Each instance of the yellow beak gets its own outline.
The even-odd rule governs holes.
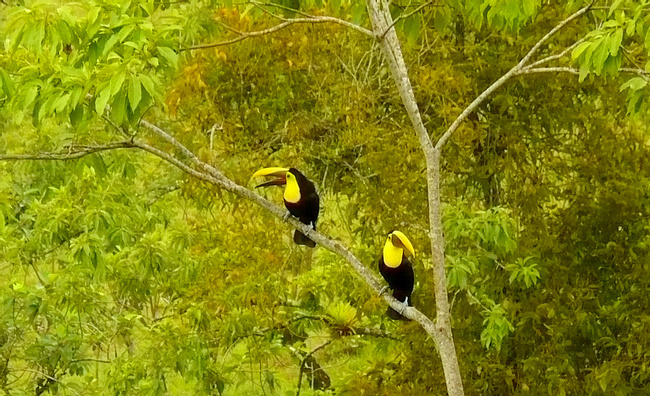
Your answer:
[[[269,186],[276,185],[286,185],[286,175],[290,168],[273,167],[261,169],[254,173],[252,177],[265,176],[269,176],[274,177],[274,179],[258,185],[257,184],[256,188]]]
[[[415,252],[413,246],[409,240],[406,235],[399,231],[393,231],[391,234],[391,240],[394,246],[400,247],[408,251],[412,257],[415,257]]]
[[[267,168],[264,168],[257,171],[251,176],[253,177],[264,176],[284,176],[287,174],[285,173],[289,171],[289,168],[275,167],[271,167]]]

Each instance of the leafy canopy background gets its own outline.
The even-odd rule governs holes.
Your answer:
[[[323,250],[305,251],[291,244],[289,230],[260,209],[194,179],[152,155],[126,149],[101,152],[72,161],[0,161],[0,389],[9,394],[295,394],[303,363],[311,356],[319,367],[303,375],[319,394],[445,394],[444,380],[433,344],[416,325],[391,322],[384,317],[385,306],[337,256]],[[192,45],[229,40],[240,32],[263,30],[301,12],[332,15],[369,27],[364,3],[350,1],[283,3],[117,2],[12,2],[0,6],[4,51],[0,56],[2,130],[0,140],[3,153],[55,152],[123,139],[125,133],[152,140],[137,124],[143,116],[169,129],[182,142],[241,184],[248,185],[251,173],[266,165],[293,165],[304,171],[320,188],[323,205],[320,228],[349,245],[373,270],[386,232],[398,227],[413,239],[417,251],[415,305],[428,315],[434,312],[427,234],[426,184],[420,148],[375,43],[358,32],[336,24],[296,24],[275,33],[212,48],[190,51]],[[640,394],[649,391],[648,240],[648,51],[650,47],[649,4],[641,1],[602,3],[554,37],[544,54],[559,53],[584,36],[584,40],[559,60],[579,74],[556,72],[522,76],[501,89],[460,128],[445,151],[443,189],[448,284],[453,298],[453,326],[467,394]],[[518,0],[433,3],[429,5],[393,3],[396,24],[425,124],[435,137],[482,91],[514,65],[558,20],[584,4]],[[279,203],[279,189],[264,193]]]

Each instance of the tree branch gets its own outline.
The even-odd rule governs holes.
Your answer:
[[[565,72],[577,75],[580,73],[579,69],[568,67],[526,67],[514,73],[517,76],[538,73],[560,73]],[[618,72],[625,73],[636,74],[645,79],[649,79],[650,73],[645,71],[645,70],[633,68],[620,68]]]
[[[201,161],[193,153],[167,132],[148,122],[144,121],[140,123],[149,129],[189,157],[202,171],[193,168],[171,155],[154,146],[137,139],[124,142],[117,142],[101,146],[92,146],[93,152],[127,147],[132,148],[139,148],[164,160],[188,174],[205,182],[212,184],[251,201],[265,209],[280,219],[284,220],[285,210],[274,204],[252,191],[230,180],[212,166]],[[286,221],[291,225],[325,248],[347,260],[367,284],[379,294],[382,288],[379,280],[358,258],[339,242],[333,240],[314,230],[309,226],[304,224],[294,217],[290,217]],[[435,338],[435,326],[431,320],[414,307],[408,307],[403,311],[405,316],[420,323],[425,330]],[[43,153],[32,155],[21,155],[21,158],[6,158],[19,160],[34,159],[61,159],[54,155],[59,153]],[[403,304],[389,294],[385,293],[381,296],[390,306],[397,310],[403,309]]]
[[[565,72],[573,74],[579,75],[579,70],[575,68],[567,67],[544,67],[530,68],[526,67],[518,71],[513,75],[517,76],[529,74],[540,73],[558,73]]]
[[[648,76],[650,76],[650,72],[647,71],[642,69],[636,68],[621,68],[620,71],[625,73],[629,73],[636,74],[648,80]]]
[[[23,160],[71,160],[78,159],[87,155],[102,151],[110,150],[120,148],[134,148],[135,146],[130,141],[119,141],[121,142],[106,143],[108,144],[93,146],[82,146],[80,145],[70,146],[67,151],[51,152],[46,152],[30,154],[0,154],[0,161],[6,161],[10,160],[14,161]]]
[[[450,309],[445,271],[444,238],[442,227],[440,193],[440,151],[435,148],[423,122],[409,77],[390,11],[390,0],[366,0],[370,17],[379,41],[381,51],[388,64],[391,74],[422,149],[426,165],[428,206],[429,223],[436,309],[436,325],[428,329],[427,318],[417,311],[412,313],[407,309],[406,316],[419,322],[433,338],[441,358],[448,394],[452,396],[463,396],[464,394],[461,375],[454,343],[450,317]]]
[[[530,68],[533,68],[550,61],[560,59],[566,55],[576,47],[580,44],[585,41],[585,38],[581,38],[581,39],[577,41],[558,54],[552,55],[532,63],[526,67]]]
[[[257,31],[247,32],[239,32],[240,36],[230,39],[214,43],[188,47],[180,49],[180,51],[195,50],[218,47],[233,44],[246,39],[270,34],[276,32],[294,24],[299,24],[310,23],[314,24],[323,23],[334,23],[351,28],[355,30],[371,37],[375,37],[375,35],[372,31],[350,22],[336,18],[327,16],[309,16],[311,17],[285,19],[284,22],[270,28]]]
[[[306,362],[314,353],[332,343],[332,340],[328,340],[321,345],[315,348],[305,355],[302,359],[300,364],[298,384],[297,389],[296,396],[300,396],[302,378]]]
[[[511,69],[484,91],[468,106],[462,112],[437,142],[436,149],[440,150],[465,119],[483,103],[490,95],[523,69],[540,47],[556,33],[569,23],[589,11],[593,2],[582,8],[561,22],[539,40],[521,60],[518,64]]]

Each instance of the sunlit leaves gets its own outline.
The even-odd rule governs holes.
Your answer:
[[[514,264],[507,264],[505,268],[510,272],[509,281],[511,283],[518,282],[522,284],[527,288],[536,285],[540,277],[538,266],[534,261],[535,261],[533,257],[527,257],[525,258],[518,258]]]
[[[0,67],[0,89],[3,94],[5,100],[10,98],[13,96],[15,89],[13,81],[7,72],[7,71]]]
[[[641,110],[645,102],[647,102],[650,95],[649,91],[647,88],[650,77],[646,75],[642,77],[633,77],[620,86],[620,91],[627,90],[628,110],[628,114],[638,114]]]
[[[464,2],[454,0],[450,2],[452,6],[462,11],[468,18],[473,23],[480,29],[483,24],[487,22],[490,27],[499,30],[506,30],[517,31],[531,20],[537,13],[541,5],[541,0],[472,0]]]
[[[7,27],[11,29],[8,43],[13,52],[12,68],[21,78],[21,84],[32,87],[25,96],[21,95],[13,105],[18,112],[33,108],[31,114],[35,123],[50,116],[56,116],[60,120],[69,120],[78,126],[86,113],[80,109],[90,94],[94,99],[93,110],[101,116],[107,105],[113,107],[112,117],[120,125],[124,119],[134,124],[155,101],[160,100],[160,91],[154,82],[161,76],[175,70],[178,62],[178,56],[170,46],[170,40],[177,36],[179,28],[171,22],[156,26],[153,22],[165,18],[172,22],[176,14],[163,9],[124,4],[119,6],[103,3],[78,4],[73,7],[55,8],[45,3],[34,3],[30,8],[16,6]],[[140,80],[147,93],[139,92]]]
[[[490,300],[488,300],[488,307],[485,308],[483,313],[485,317],[483,323],[485,327],[481,334],[481,341],[485,348],[489,348],[492,347],[500,351],[504,339],[512,332],[515,330],[514,327],[507,318],[505,309],[499,304],[497,304]]]
[[[599,76],[602,74],[607,75],[614,75],[618,74],[622,59],[622,55],[619,50],[622,42],[624,29],[615,21],[609,21],[604,24],[600,30],[593,32],[589,34],[586,41],[580,44],[573,50],[572,55],[573,59],[580,65],[580,81],[584,80],[588,73],[592,72]]]
[[[332,319],[334,325],[341,328],[345,329],[353,327],[357,322],[357,310],[348,303],[341,301],[335,301],[328,306],[326,312]]]
[[[447,283],[450,288],[466,289],[468,286],[468,282],[471,278],[472,275],[476,274],[478,267],[475,257],[470,257],[462,256],[458,257],[452,256],[446,256],[447,272]]]
[[[598,14],[603,20],[598,29],[588,33],[585,41],[572,50],[572,59],[579,65],[581,82],[591,73],[600,76],[618,76],[623,64],[624,52],[638,53],[641,49],[645,47],[646,59],[650,46],[650,22],[647,11],[647,4],[632,2],[614,1],[610,6],[607,13]],[[648,91],[642,81],[648,79],[647,75],[640,77],[634,77],[622,85],[621,90],[628,90],[628,114],[635,115],[642,111],[647,101]],[[627,55],[627,60],[629,65],[628,70],[639,67],[633,61],[629,62],[632,58]],[[643,73],[644,69],[638,69],[638,73]]]

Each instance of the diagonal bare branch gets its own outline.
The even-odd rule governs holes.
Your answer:
[[[565,56],[576,47],[580,44],[585,41],[585,38],[583,37],[562,51],[561,53],[549,56],[532,63],[525,67],[529,68],[533,68],[548,62],[555,60],[560,59]]]
[[[547,41],[556,33],[572,21],[588,12],[593,2],[574,13],[557,25],[538,41],[520,61],[519,63],[512,68],[505,74],[486,89],[468,105],[441,137],[435,145],[436,149],[440,150],[464,120],[484,102],[495,91],[503,85],[515,75],[522,70],[543,44]]]

